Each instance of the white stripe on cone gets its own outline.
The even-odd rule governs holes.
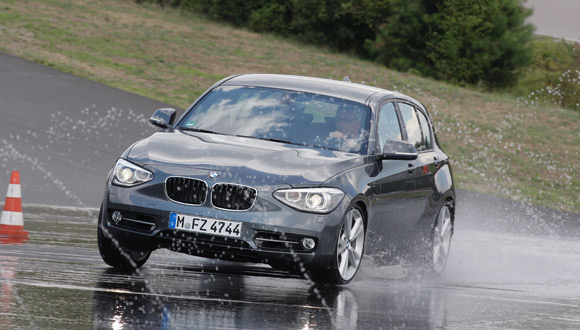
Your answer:
[[[21,189],[20,184],[9,184],[6,197],[17,198],[21,198]]]
[[[3,211],[1,216],[0,223],[0,224],[5,225],[23,226],[23,213],[21,212]]]

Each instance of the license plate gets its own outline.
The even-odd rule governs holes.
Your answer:
[[[178,214],[173,211],[170,215],[169,228],[182,230],[192,232],[239,238],[241,236],[242,224],[241,222],[223,220],[207,218],[184,214]]]

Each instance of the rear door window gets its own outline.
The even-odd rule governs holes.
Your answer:
[[[408,104],[404,103],[398,103],[398,105],[405,127],[407,133],[408,141],[414,145],[418,152],[426,149],[424,144],[422,132],[418,117],[416,111],[414,107]]]
[[[420,122],[423,139],[423,144],[426,150],[434,149],[433,148],[431,130],[429,123],[426,117],[422,112],[417,110],[418,117]]]
[[[389,102],[382,106],[379,114],[378,125],[378,129],[379,141],[382,153],[384,145],[387,141],[391,139],[398,140],[402,140],[401,130],[400,128],[399,121],[394,104],[395,103]]]

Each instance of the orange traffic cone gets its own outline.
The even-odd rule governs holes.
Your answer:
[[[18,171],[13,171],[7,193],[4,207],[0,221],[0,244],[21,244],[27,241],[29,234],[23,227],[23,217],[21,199],[20,177]]]

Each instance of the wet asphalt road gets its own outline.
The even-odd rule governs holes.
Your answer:
[[[580,243],[577,238],[560,235],[521,235],[499,230],[492,231],[477,229],[468,222],[458,223],[448,267],[442,276],[435,280],[409,280],[401,266],[378,267],[366,258],[357,277],[348,287],[318,287],[304,279],[293,277],[260,264],[237,264],[192,257],[163,250],[155,251],[146,265],[136,274],[116,272],[107,267],[101,260],[96,247],[96,213],[28,208],[25,212],[25,227],[30,233],[30,241],[22,245],[0,245],[0,329],[310,329],[580,329]]]
[[[0,329],[180,329],[390,329],[399,328],[422,329],[551,329],[580,329],[580,215],[531,206],[459,190],[457,225],[448,268],[441,278],[431,281],[410,281],[400,266],[378,267],[367,259],[355,281],[345,288],[317,288],[308,281],[271,270],[268,266],[247,264],[239,265],[157,251],[138,274],[113,273],[101,260],[96,245],[96,209],[100,203],[106,174],[120,153],[134,141],[155,131],[145,123],[153,110],[167,105],[127,93],[0,53],[0,189],[6,188],[12,170],[20,170],[25,208],[25,227],[31,234],[30,242],[22,245],[0,245]],[[43,204],[80,207],[84,210],[51,209],[32,205]]]
[[[136,141],[157,131],[147,123],[154,110],[168,105],[140,96],[119,90],[12,56],[0,52],[0,187],[5,187],[9,183],[11,170],[20,170],[23,195],[23,203],[98,208],[102,199],[107,173],[123,151]]]

